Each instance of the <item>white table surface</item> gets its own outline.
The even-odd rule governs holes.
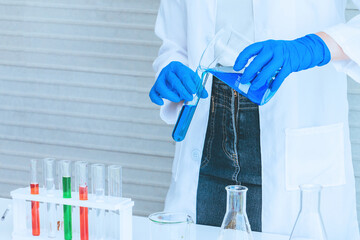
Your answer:
[[[149,222],[146,217],[141,217],[133,216],[133,240],[145,240],[149,239]],[[200,225],[196,225],[195,230],[196,240],[216,240],[220,228]],[[12,226],[12,212],[11,209],[4,221],[0,221],[0,240],[11,240]],[[289,238],[285,236],[281,236],[277,235],[261,233],[254,232],[253,234],[254,240],[288,240]],[[7,199],[0,198],[0,219],[3,214],[6,208],[11,204],[11,200]]]

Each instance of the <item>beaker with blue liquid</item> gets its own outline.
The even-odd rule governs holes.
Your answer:
[[[192,119],[194,115],[202,92],[205,87],[208,78],[212,75],[219,79],[244,96],[253,102],[259,105],[263,105],[269,101],[276,92],[271,91],[271,84],[275,77],[275,75],[268,84],[256,90],[251,90],[251,82],[246,84],[241,84],[240,81],[242,75],[245,69],[253,59],[250,59],[246,67],[239,71],[234,71],[233,66],[239,54],[248,46],[253,43],[240,34],[230,29],[223,29],[218,32],[214,38],[209,44],[203,53],[198,67],[196,71],[201,79],[197,92],[194,96],[192,101],[185,102],[180,112],[172,134],[173,139],[178,142],[184,140]]]

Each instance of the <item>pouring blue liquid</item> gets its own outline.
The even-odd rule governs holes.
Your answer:
[[[228,85],[235,90],[253,102],[259,105],[263,105],[269,101],[275,93],[270,90],[270,87],[264,86],[256,91],[250,90],[251,83],[245,84],[241,84],[240,81],[242,73],[233,71],[233,67],[225,67],[221,66],[221,67],[206,69],[202,75],[203,84],[202,85],[194,96],[194,99],[190,102],[185,103],[180,112],[172,134],[173,139],[178,142],[182,141],[185,137],[195,112],[200,98],[198,96],[199,94],[205,86],[207,78],[211,74]]]
[[[270,87],[265,85],[261,88],[254,91],[250,87],[252,83],[242,84],[241,85],[240,80],[243,73],[233,71],[233,67],[215,67],[217,68],[208,69],[207,71],[223,82],[253,102],[259,105],[263,105],[269,101],[275,93],[270,90]]]

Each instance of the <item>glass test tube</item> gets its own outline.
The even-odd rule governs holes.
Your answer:
[[[62,160],[60,164],[61,168],[62,183],[63,197],[64,198],[71,198],[71,162],[67,160]],[[64,225],[64,236],[65,240],[72,240],[72,206],[68,205],[64,205],[63,207]]]
[[[108,167],[108,195],[114,197],[122,197],[122,167],[118,165],[111,165],[109,166]],[[110,221],[108,224],[108,233],[112,239],[120,239],[120,225],[119,212],[117,211],[110,211],[109,214],[108,220]]]
[[[63,211],[63,207],[60,205],[59,204],[56,208],[57,231],[59,232],[63,232],[64,228],[64,222]],[[55,188],[58,188],[61,192],[62,190],[62,161],[57,161],[56,164],[56,175]]]
[[[122,167],[117,165],[112,165],[108,166],[108,194],[109,196],[118,197],[122,197]]]
[[[43,161],[43,167],[44,183],[44,187],[46,191],[47,196],[54,196],[55,186],[55,180],[54,182],[55,174],[55,164],[56,160],[52,158],[45,158]],[[56,236],[56,229],[57,225],[56,220],[56,205],[53,203],[47,203],[46,225],[47,233],[49,238],[55,238]]]
[[[92,164],[91,166],[92,182],[92,191],[95,197],[95,200],[100,202],[104,200],[103,199],[105,195],[105,165],[101,164]],[[95,222],[96,220],[95,229],[95,238],[98,239],[105,239],[105,211],[102,209],[95,209],[96,213],[96,217]]]
[[[87,162],[83,161],[79,161],[75,163],[76,181],[76,187],[74,188],[78,189],[79,195],[79,200],[85,201],[88,200],[88,183],[87,176]],[[79,211],[80,213],[80,239],[83,240],[88,240],[89,238],[88,214],[88,208],[86,207],[80,207]]]
[[[39,236],[40,234],[40,223],[39,206],[39,202],[35,201],[31,201],[31,205],[32,223],[32,235],[35,236]],[[36,159],[31,159],[31,179],[30,186],[31,192],[29,192],[33,195],[38,195],[39,193],[39,185],[37,177],[37,164],[38,160]]]
[[[209,77],[209,73],[205,72],[200,68],[198,66],[198,68],[195,73],[202,77],[201,78],[201,82],[203,82],[198,86],[197,87],[197,91],[193,96],[193,100],[191,101],[185,102],[179,113],[177,120],[172,133],[172,138],[173,136],[174,141],[179,142],[183,141],[185,137],[197,107],[200,99],[200,96],[199,96],[205,87],[207,81]]]

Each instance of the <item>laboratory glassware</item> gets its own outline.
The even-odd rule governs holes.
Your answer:
[[[127,240],[132,239],[133,230],[132,229],[132,210],[135,202],[128,198],[123,198],[105,197],[103,202],[98,202],[89,193],[89,200],[85,201],[79,200],[77,196],[72,196],[72,199],[63,198],[61,190],[56,189],[54,197],[47,196],[46,191],[40,190],[39,195],[31,195],[29,188],[21,187],[10,192],[12,198],[11,211],[12,223],[13,227],[12,236],[12,240],[24,240],[37,239],[41,240],[50,239],[44,231],[46,225],[42,223],[40,236],[32,236],[31,227],[31,216],[30,201],[38,201],[43,204],[44,207],[49,203],[58,205],[61,205],[60,209],[63,210],[63,205],[67,204],[77,208],[84,207],[91,209],[95,207],[100,208],[105,211],[118,211],[117,217],[119,218],[119,225],[112,224],[112,227],[120,229],[121,236],[115,240]],[[56,240],[64,239],[62,231],[57,233]],[[75,235],[73,231],[73,240],[80,240],[80,234]],[[99,240],[94,236],[90,234],[89,239],[94,240]],[[116,239],[105,236],[105,240],[114,240]],[[30,217],[30,225],[27,224],[27,218]],[[27,212],[26,209],[29,205],[29,209]],[[44,213],[46,213],[46,209],[44,208]],[[105,222],[109,222],[106,218]],[[1,235],[0,239],[4,239]],[[91,221],[90,216],[88,221]],[[0,219],[0,226],[2,223]]]
[[[40,206],[39,202],[35,201],[31,201],[32,228],[32,235],[35,236],[39,236],[40,234],[40,223],[39,206]],[[30,187],[30,191],[32,195],[38,195],[39,193],[39,184],[37,176],[38,175],[37,170],[37,164],[38,160],[36,159],[32,159],[30,160],[31,166],[31,176]]]
[[[108,196],[121,198],[122,196],[122,167],[118,165],[111,165],[109,166],[108,167]],[[107,214],[109,215],[108,219],[110,222],[108,225],[109,230],[107,231],[111,238],[118,239],[119,239],[120,235],[120,229],[115,227],[114,229],[113,225],[118,226],[120,225],[118,216],[119,212],[117,211],[111,211]]]
[[[96,202],[102,202],[104,201],[105,193],[105,165],[103,164],[93,164],[91,165],[92,183],[92,192],[95,197]],[[99,240],[100,239],[105,239],[105,211],[102,209],[95,209],[95,222],[94,226],[95,234],[95,238]]]
[[[52,158],[46,158],[44,159],[43,160],[43,169],[44,183],[44,187],[46,191],[46,195],[49,196],[53,197],[54,196],[55,188],[55,180],[54,182],[55,174],[55,164],[56,160]],[[47,234],[49,238],[55,238],[56,236],[56,228],[57,224],[56,217],[56,205],[52,203],[47,203],[46,206],[46,226]]]
[[[181,109],[176,123],[174,128],[172,134],[173,139],[178,142],[182,141],[185,137],[197,107],[202,92],[205,87],[209,74],[201,71],[202,70],[198,69],[197,72],[201,77],[201,85],[198,86],[198,90],[197,91],[193,96],[193,100],[185,103],[184,104]]]
[[[226,212],[221,226],[221,230],[217,240],[229,240],[227,239],[236,240],[253,240],[251,229],[247,215],[246,210],[246,196],[248,188],[244,186],[238,185],[230,185],[225,188],[227,192],[227,203]]]
[[[184,213],[158,212],[160,213],[154,213],[149,216],[150,224],[150,240],[189,240],[191,235],[191,227],[194,222],[190,216]]]
[[[242,85],[240,82],[242,75],[246,68],[252,61],[254,57],[250,58],[245,67],[239,71],[235,71],[233,68],[235,62],[239,55],[245,48],[254,42],[248,39],[240,33],[228,28],[226,28],[221,30],[217,33],[204,52],[201,58],[199,66],[202,72],[208,72],[210,73],[253,102],[259,105],[263,105],[269,101],[274,96],[275,92],[271,91],[272,83],[279,71],[275,72],[271,79],[269,79],[268,84],[256,90],[251,90],[251,82]]]
[[[293,229],[291,235],[290,240],[327,240],[327,235],[324,226],[320,211],[320,205],[321,189],[322,189],[321,185],[313,184],[305,184],[300,186],[301,194],[301,204],[300,211]]]
[[[122,167],[118,165],[112,165],[108,166],[108,194],[109,196],[118,197],[122,197]]]
[[[75,188],[79,194],[79,200],[83,201],[87,201],[88,199],[88,182],[87,169],[88,163],[85,161],[77,161],[79,162],[75,162],[75,179],[76,181]],[[88,208],[86,207],[81,207],[79,208],[80,228],[80,240],[88,240],[89,238],[89,234],[88,213]]]
[[[57,231],[63,233],[64,227],[64,221],[63,210],[63,206],[61,205],[57,205],[56,209],[57,227]],[[60,190],[61,192],[63,191],[62,180],[62,161],[57,161],[56,164],[56,175],[55,188]]]
[[[216,77],[247,98],[258,105],[262,105],[268,102],[276,92],[271,91],[271,84],[276,75],[269,80],[269,84],[255,91],[251,89],[251,82],[246,84],[241,84],[240,80],[245,68],[239,71],[234,71],[233,66],[239,54],[248,46],[253,43],[245,37],[231,29],[221,29],[210,42],[203,53],[196,71],[201,79],[201,83],[198,88],[197,92],[194,96],[193,100],[185,103],[184,104],[180,112],[174,128],[172,136],[175,141],[181,141],[184,139],[194,114],[199,101],[199,96],[205,86],[210,74]],[[246,66],[253,60],[251,58]]]
[[[61,174],[62,178],[62,182],[63,198],[71,198],[71,161],[67,160],[62,160],[60,163]],[[72,240],[72,206],[68,205],[63,205],[64,228],[64,236],[65,240]]]
[[[178,116],[177,121],[174,128],[172,133],[172,137],[175,141],[179,142],[183,140],[184,140],[185,137],[191,122],[196,110],[197,106],[199,102],[202,91],[204,90],[209,76],[209,73],[204,71],[200,68],[198,67],[196,71],[196,74],[198,74],[201,80],[198,86],[197,85],[197,90],[195,94],[193,96],[193,100],[184,103],[180,112]]]

